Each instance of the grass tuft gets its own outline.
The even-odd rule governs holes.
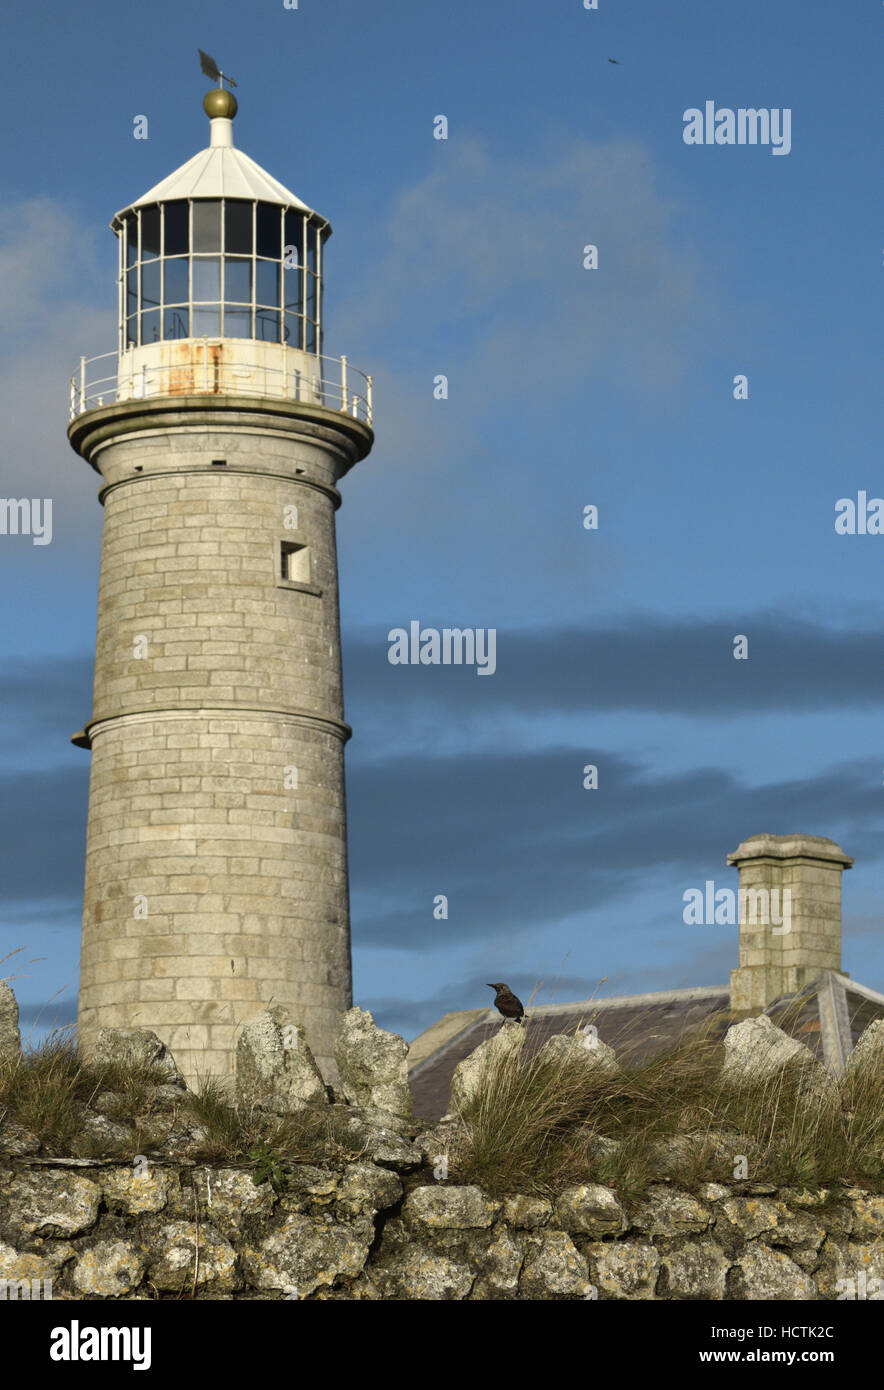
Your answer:
[[[705,1181],[733,1183],[744,1171],[748,1181],[811,1188],[836,1181],[884,1187],[884,1073],[871,1064],[859,1065],[837,1084],[821,1088],[813,1068],[788,1067],[769,1078],[723,1079],[720,1031],[712,1022],[702,1032],[628,1070],[605,1073],[566,1056],[503,1054],[489,1067],[480,1090],[463,1112],[466,1130],[452,1167],[452,1181],[475,1183],[498,1195],[519,1192],[549,1195],[580,1182],[599,1182],[634,1196],[664,1177],[689,1187]]]

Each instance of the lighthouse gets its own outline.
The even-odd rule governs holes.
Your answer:
[[[81,363],[71,382],[70,443],[99,476],[98,496],[104,510],[92,713],[72,741],[91,752],[79,1008],[79,1044],[87,1057],[101,1027],[150,1028],[169,1046],[186,1077],[230,1075],[237,1033],[252,1016],[275,1003],[288,1007],[328,1079],[335,1077],[332,1043],[339,1013],[352,1005],[343,748],[350,734],[343,710],[335,522],[340,480],[371,449],[371,379],[323,353],[323,292],[329,223],[234,145],[235,96],[220,84],[203,101],[211,129],[208,146],[112,219],[120,259],[117,350]]]

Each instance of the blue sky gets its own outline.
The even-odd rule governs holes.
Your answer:
[[[3,671],[0,951],[24,948],[11,965],[27,1024],[70,1018],[75,996],[89,756],[66,741],[88,718],[101,517],[93,476],[65,441],[67,379],[78,357],[114,348],[114,243],[108,219],[208,142],[196,46],[209,50],[238,80],[237,144],[334,224],[327,258],[326,351],[346,354],[376,379],[376,445],[346,481],[338,520],[346,696],[355,997],[385,1025],[413,1036],[445,1010],[483,1005],[489,977],[544,999],[622,992],[724,982],[738,955],[734,928],[684,926],[681,894],[709,878],[736,887],[724,856],[756,832],[828,834],[857,859],[844,883],[845,969],[883,989],[884,775],[881,537],[835,535],[836,500],[884,493],[881,463],[880,5],[652,3],[411,3],[182,4],[150,6],[20,7],[2,17],[6,122],[0,219],[0,401],[5,426],[2,495],[53,498],[53,544],[0,535]],[[389,666],[387,632],[411,622],[498,629],[498,672]],[[704,105],[792,109],[792,150],[684,144],[683,111]],[[732,660],[734,634],[749,636],[749,662]],[[599,790],[582,790],[582,768],[599,765]],[[599,245],[599,270],[583,269],[584,244]],[[599,506],[599,531],[582,528],[586,504]],[[437,893],[449,895],[448,922],[431,915]],[[132,139],[134,116],[148,116],[149,140]],[[749,399],[733,400],[735,374],[748,375]],[[449,140],[433,140],[435,115],[448,116]],[[433,378],[449,377],[449,399],[433,399]]]

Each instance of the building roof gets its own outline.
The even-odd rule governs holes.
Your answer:
[[[615,1049],[620,1064],[628,1068],[671,1048],[701,1028],[722,1039],[729,1026],[745,1015],[731,1012],[728,986],[722,985],[540,1006],[526,1011],[526,1052],[531,1055],[552,1035],[572,1033],[590,1023],[597,1025],[599,1039]],[[884,1018],[884,995],[860,985],[843,974],[827,971],[795,994],[776,999],[764,1010],[780,1028],[807,1046],[817,1058],[839,1074],[865,1028],[875,1019]],[[502,1020],[493,1007],[447,1014],[411,1044],[409,1055],[409,1078],[417,1116],[435,1121],[447,1111],[454,1067],[500,1028]]]
[[[233,145],[233,119],[216,117],[211,120],[211,143],[138,198],[115,214],[111,226],[117,230],[123,217],[133,209],[159,202],[190,198],[209,199],[226,197],[276,203],[305,213],[327,226],[326,220],[309,207],[247,155]]]

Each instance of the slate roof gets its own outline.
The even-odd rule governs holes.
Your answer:
[[[627,1068],[675,1046],[681,1040],[703,1028],[722,1039],[727,1029],[742,1016],[731,1012],[728,986],[722,985],[531,1007],[526,1014],[526,1052],[531,1055],[552,1035],[572,1033],[589,1023],[595,1024],[600,1039],[615,1049],[620,1063]],[[764,1010],[779,1027],[802,1043],[836,1073],[841,1071],[863,1030],[875,1019],[884,1018],[884,996],[834,972],[826,972],[795,995],[777,999]],[[412,1042],[409,1055],[409,1078],[417,1116],[435,1121],[447,1111],[452,1076],[456,1065],[496,1032],[503,1022],[495,1010],[486,1008],[449,1014]]]

